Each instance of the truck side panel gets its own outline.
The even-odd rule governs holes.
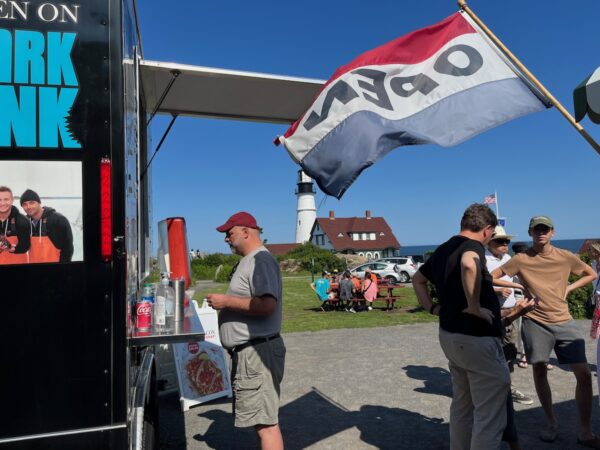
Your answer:
[[[14,207],[20,208],[18,196],[37,182],[26,170],[33,161],[57,164],[69,161],[79,164],[81,175],[81,221],[72,225],[75,236],[79,225],[79,238],[74,244],[80,257],[69,262],[56,262],[0,265],[1,295],[4,323],[0,328],[0,341],[4,342],[0,375],[0,444],[6,439],[98,427],[124,426],[127,414],[125,259],[115,255],[112,261],[104,262],[100,250],[100,159],[107,157],[113,162],[113,235],[124,235],[122,39],[121,0],[88,0],[84,2],[31,2],[21,11],[14,11],[11,20],[0,18],[0,37],[13,44],[12,55],[0,51],[0,67],[10,66],[12,71],[0,70],[0,92],[16,92],[12,99],[21,102],[7,126],[0,118],[0,174],[15,161],[25,168],[22,179],[16,182]],[[106,432],[93,439],[89,433],[53,439],[39,448],[119,448],[126,444],[126,428]],[[31,126],[23,127],[26,92],[34,93],[38,111]],[[22,444],[26,448],[33,448],[45,441],[34,439]],[[54,199],[40,194],[43,206],[53,206]],[[66,110],[67,93],[75,94],[72,106]],[[61,108],[68,112],[64,124],[56,110]],[[42,111],[42,97],[50,107]],[[2,141],[7,129],[11,139]],[[7,2],[10,6],[26,2]]]

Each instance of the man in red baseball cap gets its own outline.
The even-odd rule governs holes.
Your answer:
[[[226,294],[207,294],[207,303],[219,311],[219,329],[222,346],[229,351],[232,362],[232,385],[234,389],[234,405],[235,426],[240,427],[254,426],[261,442],[261,448],[283,449],[283,441],[278,419],[280,385],[283,377],[286,348],[280,335],[282,311],[282,279],[278,263],[263,245],[260,235],[261,231],[254,217],[246,212],[237,212],[216,230],[225,234],[225,241],[233,252],[242,256],[234,271]]]
[[[236,226],[246,227],[255,229],[259,229],[255,218],[251,214],[244,211],[233,214],[223,225],[216,228],[218,232],[228,232],[232,228]]]

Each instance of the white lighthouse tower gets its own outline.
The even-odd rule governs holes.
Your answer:
[[[297,212],[296,235],[295,243],[303,243],[309,241],[312,227],[316,219],[315,191],[312,179],[299,169],[296,189],[297,203]]]

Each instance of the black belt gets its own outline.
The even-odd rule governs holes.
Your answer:
[[[228,350],[229,354],[231,355],[240,351],[250,346],[252,346],[273,340],[279,338],[281,334],[277,333],[270,336],[253,338],[245,343],[238,345]]]

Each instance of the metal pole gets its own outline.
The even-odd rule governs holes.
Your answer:
[[[148,126],[157,113],[160,107],[164,101],[167,95],[168,94],[177,78],[181,73],[179,70],[175,69],[171,71],[172,76],[167,86],[163,92],[160,98],[150,116],[147,123]]]
[[[142,172],[140,176],[140,180],[142,180],[145,176],[150,165],[160,149],[163,143],[171,129],[174,123],[178,116],[178,115],[173,114],[170,122],[159,143],[150,160]]]
[[[482,30],[506,55],[531,81],[550,101],[568,121],[584,138],[594,149],[600,155],[600,146],[571,115],[564,107],[542,84],[512,53],[476,15],[467,5],[465,0],[458,0],[458,6],[470,16],[473,20]]]
[[[498,219],[500,219],[499,210],[499,204],[498,200],[497,191],[495,191],[494,196],[495,196],[496,206],[496,214]]]

